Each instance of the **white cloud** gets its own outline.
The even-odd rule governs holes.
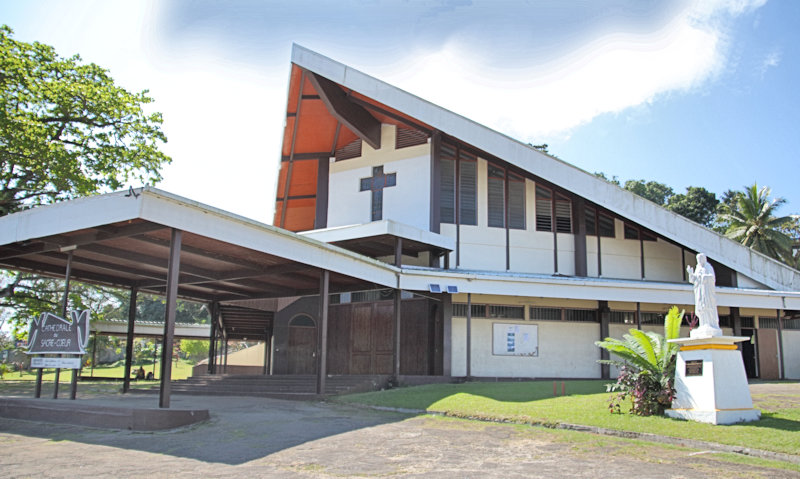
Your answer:
[[[768,53],[762,61],[760,68],[760,73],[762,78],[770,68],[778,67],[781,62],[782,58],[782,52],[778,49],[774,49]]]
[[[599,34],[580,48],[566,53],[557,60],[540,64],[525,58],[509,58],[510,67],[501,71],[488,69],[485,62],[454,41],[435,52],[422,53],[400,73],[396,70],[389,80],[416,94],[524,141],[541,141],[553,136],[560,136],[604,113],[620,112],[630,107],[650,103],[665,93],[695,89],[716,77],[726,65],[728,49],[724,20],[753,10],[764,4],[764,0],[713,0],[690,4],[655,31],[648,32]]]

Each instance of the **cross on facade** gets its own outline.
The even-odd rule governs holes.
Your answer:
[[[371,221],[377,221],[382,219],[383,189],[387,187],[391,187],[396,186],[396,173],[384,174],[383,166],[373,167],[372,173],[372,177],[362,178],[360,185],[360,191],[371,191]]]

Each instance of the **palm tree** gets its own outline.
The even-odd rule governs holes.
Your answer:
[[[728,224],[724,235],[752,249],[775,259],[791,264],[792,256],[792,239],[780,230],[793,219],[789,216],[775,217],[776,210],[786,202],[783,198],[768,199],[772,190],[766,186],[759,188],[755,182],[743,192],[738,192],[731,203],[720,204],[719,219]]]

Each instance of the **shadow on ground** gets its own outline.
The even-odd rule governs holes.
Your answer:
[[[177,430],[158,432],[139,432],[107,430],[0,418],[0,432],[58,441],[68,441],[141,451],[231,465],[242,464],[307,442],[356,430],[403,420],[410,416],[397,413],[367,410],[323,403],[257,398],[195,396],[179,396],[173,395],[171,407],[176,408],[196,409],[208,408],[212,416],[209,421]],[[158,397],[153,395],[137,396],[110,395],[77,400],[91,403],[132,407],[157,407]]]

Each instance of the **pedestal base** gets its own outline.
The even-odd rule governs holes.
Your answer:
[[[672,408],[666,411],[667,416],[671,417],[715,424],[731,424],[748,421],[754,421],[760,419],[760,411],[753,407],[741,353],[737,350],[736,343],[750,339],[745,337],[717,336],[702,338],[684,338],[669,341],[681,346],[677,359],[675,383],[676,397],[672,404]]]
[[[665,411],[666,415],[671,418],[689,420],[700,422],[715,424],[733,424],[741,422],[747,422],[759,420],[761,413],[758,409],[751,408],[742,410],[717,410],[711,411],[707,410],[687,409],[669,409]]]

